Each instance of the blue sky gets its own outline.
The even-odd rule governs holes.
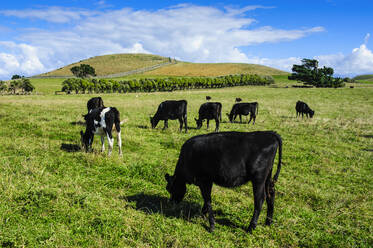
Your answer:
[[[78,0],[54,1],[2,1],[0,9],[0,79],[9,79],[14,73],[29,76],[52,70],[89,57],[113,53],[151,53],[192,62],[234,62],[262,64],[288,71],[303,58],[314,58],[320,60],[320,65],[332,66],[337,74],[351,76],[359,74],[373,73],[373,46],[369,35],[373,33],[373,1],[363,0],[348,0],[278,1],[268,0],[246,1],[139,1],[129,0],[125,1],[105,0],[82,1]]]

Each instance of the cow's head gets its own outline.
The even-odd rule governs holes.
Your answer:
[[[170,174],[166,174],[165,177],[167,184],[166,188],[169,193],[170,193],[171,197],[170,196],[170,201],[177,203],[181,202],[186,192],[186,187],[185,183],[181,182],[180,182],[177,180],[175,175],[173,176],[168,175]]]
[[[91,149],[92,144],[93,140],[93,135],[89,135],[88,132],[83,133],[83,131],[80,132],[81,138],[81,142],[82,148],[84,148],[86,152],[90,151]]]
[[[152,129],[154,129],[157,125],[159,121],[160,120],[154,117],[151,117],[150,115],[150,121]]]
[[[196,123],[197,127],[195,128],[199,129],[202,127],[202,123],[206,120],[202,119],[204,120],[200,119],[197,119],[195,118]]]
[[[315,112],[312,110],[311,109],[309,113],[310,117],[311,118],[312,118]]]

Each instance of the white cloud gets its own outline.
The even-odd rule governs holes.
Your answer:
[[[359,48],[354,48],[351,53],[346,55],[342,54],[338,54],[324,55],[314,57],[319,60],[319,66],[326,66],[334,68],[334,73],[341,75],[353,75],[362,74],[373,73],[373,55],[372,51],[367,48],[366,44],[362,44]]]
[[[262,6],[249,6],[239,9],[220,10],[219,8],[184,4],[154,11],[125,9],[100,11],[89,11],[52,7],[42,10],[14,11],[2,10],[0,14],[22,18],[38,18],[53,23],[69,23],[69,27],[64,29],[60,26],[55,30],[40,30],[36,29],[23,33],[17,38],[23,42],[14,45],[18,48],[11,52],[7,51],[5,53],[12,55],[19,61],[18,70],[26,75],[39,73],[90,57],[100,55],[115,53],[150,53],[173,57],[192,62],[250,62],[248,56],[240,51],[240,47],[269,42],[271,43],[295,40],[311,34],[324,31],[324,27],[315,27],[291,30],[277,29],[268,26],[254,29],[250,29],[250,25],[257,20],[244,16],[245,12],[259,8],[267,8]],[[27,43],[29,47],[23,47]]]
[[[319,67],[327,66],[333,68],[336,75],[347,76],[352,76],[362,74],[369,74],[373,73],[373,53],[367,46],[368,41],[370,34],[367,34],[364,39],[364,43],[360,45],[360,47],[354,49],[347,55],[342,53],[316,56],[313,58],[319,60]],[[301,57],[294,57],[279,59],[262,58],[256,57],[252,57],[248,59],[249,63],[259,64],[269,66],[283,70],[291,72],[292,64],[301,64]]]
[[[41,19],[41,20],[58,23],[67,23],[71,21],[76,21],[86,17],[94,15],[96,12],[80,10],[73,10],[65,8],[57,7],[50,7],[46,9],[36,9],[14,10],[0,10],[0,15],[11,16],[21,18]]]

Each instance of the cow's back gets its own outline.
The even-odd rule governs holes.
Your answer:
[[[254,176],[258,169],[255,161],[258,161],[259,157],[266,153],[276,154],[277,144],[276,133],[268,131],[264,132],[255,132],[249,133],[233,132],[213,133],[194,137],[186,141],[182,147],[176,171],[179,174],[183,175],[187,183],[195,183],[199,181],[210,180],[219,185],[226,187],[233,187],[238,186],[247,182]]]
[[[187,102],[186,100],[182,100],[178,101],[169,100],[161,103],[158,108],[156,115],[161,119],[176,119],[182,116],[186,115],[186,110]]]

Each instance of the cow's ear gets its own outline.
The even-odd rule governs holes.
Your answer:
[[[167,172],[165,175],[165,178],[168,183],[169,181],[170,183],[170,176]]]

